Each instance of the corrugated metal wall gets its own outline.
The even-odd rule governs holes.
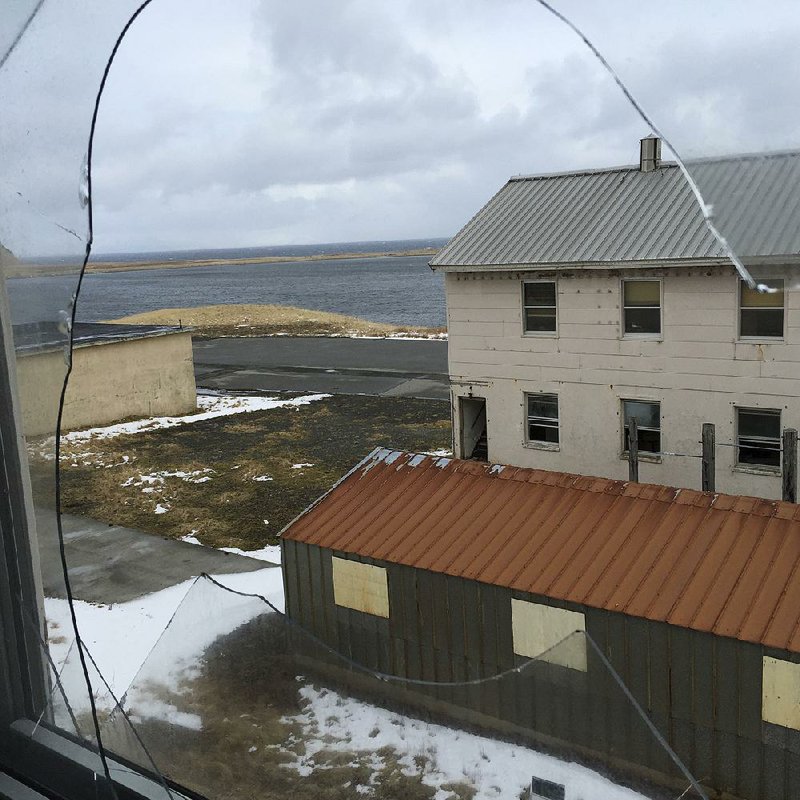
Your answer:
[[[326,643],[367,668],[428,681],[461,681],[494,676],[526,661],[512,653],[511,598],[580,610],[586,614],[586,629],[693,774],[708,785],[749,800],[793,800],[800,797],[800,733],[761,721],[761,680],[763,647],[610,612],[566,604],[482,583],[340,553],[334,555],[385,567],[388,572],[390,619],[380,618],[334,605],[330,550],[284,539],[284,569],[288,614]],[[485,723],[487,717],[545,737],[571,743],[610,760],[624,760],[676,777],[676,770],[665,751],[656,742],[590,647],[587,673],[541,662],[502,679],[477,686],[419,688],[420,693],[475,712],[475,723]],[[768,651],[767,655],[791,659],[786,652]]]

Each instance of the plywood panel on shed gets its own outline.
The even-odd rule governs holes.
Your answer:
[[[800,731],[800,664],[793,663],[780,659],[764,656],[763,661],[762,715],[763,721]]]
[[[339,606],[387,618],[389,617],[388,583],[386,568],[333,557],[332,561],[333,573],[334,601]]]
[[[514,653],[532,658],[540,658],[545,661],[585,672],[587,668],[586,645],[584,636],[571,636],[577,631],[585,631],[585,619],[582,613],[511,598]]]

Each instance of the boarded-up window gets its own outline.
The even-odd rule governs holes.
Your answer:
[[[552,607],[541,604],[512,599],[512,627],[514,652],[519,655],[535,658],[586,672],[587,666],[585,637],[579,634],[575,636],[576,631],[585,631],[585,619],[582,613]]]
[[[386,569],[368,564],[332,557],[334,600],[337,605],[387,618],[389,617],[388,585]]]
[[[762,719],[766,722],[797,730],[800,730],[800,664],[764,656],[763,661],[762,707]]]

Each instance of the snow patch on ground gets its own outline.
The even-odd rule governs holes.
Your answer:
[[[158,471],[147,474],[141,474],[137,477],[131,477],[119,485],[125,488],[131,486],[136,487],[147,486],[145,487],[163,486],[166,479],[171,477],[178,478],[187,483],[203,483],[211,480],[209,473],[214,473],[214,469],[206,468],[199,470],[195,470],[190,472],[180,471]]]
[[[238,555],[277,564],[281,564],[281,550],[280,545],[267,545],[263,549],[247,551],[232,547],[226,547],[218,548],[224,551]]]
[[[269,545],[257,550],[244,550],[233,547],[222,547],[217,549],[222,551],[254,559],[268,562],[277,565],[281,563],[281,550],[280,545]],[[191,534],[180,538],[182,542],[203,546],[201,541]],[[267,520],[263,520],[267,524]]]
[[[187,581],[129,602],[106,605],[75,600],[75,608],[82,639],[117,698],[124,696],[149,656],[148,674],[158,674],[165,684],[176,690],[181,678],[196,667],[206,649],[220,636],[230,632],[264,608],[263,603],[240,597],[240,604],[220,588],[209,589],[213,595],[225,596],[225,612],[216,614],[207,602],[189,602],[180,607],[197,580],[206,582],[201,578]],[[50,654],[58,670],[63,668],[62,679],[74,710],[88,710],[88,700],[82,674],[77,667],[77,653],[73,645],[74,638],[68,603],[62,598],[45,598],[45,610],[50,638]],[[280,611],[284,606],[281,569],[267,568],[253,572],[215,576],[220,583],[236,591],[264,596]],[[195,721],[174,715],[181,713],[161,700],[138,691],[130,706],[139,716],[148,713],[192,727]],[[181,616],[179,635],[164,634],[170,636],[168,648],[154,648],[179,607]],[[94,679],[97,706],[105,711],[113,709],[113,700],[98,679]]]
[[[303,462],[299,463],[297,463],[292,465],[291,469],[301,469],[315,466],[313,463]]]
[[[214,418],[236,414],[267,410],[276,408],[299,407],[331,396],[326,394],[313,394],[290,399],[239,395],[197,395],[198,413],[183,416],[157,417],[76,431],[65,434],[64,439],[71,442],[111,438],[117,436],[174,427]]]
[[[518,797],[534,775],[564,785],[566,800],[644,800],[643,796],[631,790],[618,786],[590,769],[515,745],[401,715],[324,688],[303,685],[299,691],[307,704],[303,712],[285,720],[298,723],[303,727],[305,752],[290,767],[306,776],[321,768],[314,759],[322,751],[371,753],[377,772],[385,762],[380,748],[390,748],[396,752],[401,769],[408,775],[416,775],[421,770],[414,760],[426,759],[422,782],[437,789],[437,799],[452,795],[441,786],[451,783],[468,782],[476,788],[475,800],[494,800]]]
[[[267,475],[263,475],[261,476],[257,476],[252,478],[253,481],[260,482],[264,482],[271,481],[275,480],[271,476]]]

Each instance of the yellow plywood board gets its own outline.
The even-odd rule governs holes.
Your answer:
[[[587,668],[585,636],[573,634],[577,631],[585,631],[585,619],[582,613],[531,602],[512,599],[512,627],[514,650],[516,654],[532,658],[536,658],[585,672]]]
[[[387,618],[389,617],[388,583],[386,569],[372,565],[348,560],[332,556],[334,597],[336,604],[344,607]]]
[[[762,665],[763,672],[762,693],[762,719],[767,722],[800,731],[800,664],[790,662],[765,656]]]

